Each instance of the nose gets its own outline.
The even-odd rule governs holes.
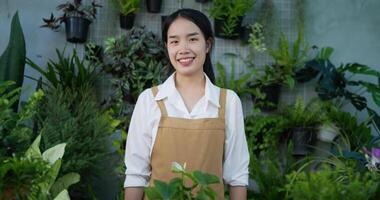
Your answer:
[[[181,46],[180,53],[181,54],[186,54],[190,53],[190,48],[189,50],[188,42],[183,42]]]

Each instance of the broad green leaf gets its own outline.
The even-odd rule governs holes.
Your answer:
[[[72,185],[79,182],[80,180],[80,175],[77,173],[69,173],[57,179],[53,185],[52,184],[51,190],[51,194],[54,196],[61,192],[62,191],[67,189]]]
[[[146,189],[145,187],[144,192],[149,200],[162,200],[162,197],[158,191],[158,189],[157,188],[153,188],[149,187],[147,188]]]
[[[25,154],[26,157],[39,158],[43,157],[41,155],[41,153],[39,147],[41,138],[41,134],[40,136],[39,134],[32,144],[28,149]]]
[[[155,186],[158,190],[164,200],[170,200],[173,196],[175,193],[175,188],[164,182],[158,180],[154,180],[154,184]]]
[[[8,44],[4,52],[0,57],[0,81],[11,80],[15,81],[16,83],[15,87],[21,87],[23,81],[24,71],[26,52],[25,41],[23,31],[20,22],[18,12],[16,12],[12,18],[10,36]]]
[[[64,143],[62,143],[48,149],[44,152],[43,152],[42,156],[43,160],[47,161],[51,164],[55,163],[57,160],[62,158],[64,154],[66,144]]]
[[[70,200],[69,194],[67,190],[64,190],[60,192],[54,199],[55,200]]]
[[[197,182],[201,185],[205,187],[209,184],[219,183],[219,178],[215,175],[209,174],[207,173],[203,173],[202,171],[200,171],[197,170],[192,173]]]

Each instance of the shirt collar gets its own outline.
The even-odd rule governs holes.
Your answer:
[[[159,91],[154,99],[157,101],[161,100],[168,97],[169,98],[176,93],[175,81],[174,79],[175,75],[175,71],[173,74],[169,76],[163,84],[159,87]],[[217,107],[219,108],[220,107],[219,100],[220,92],[220,88],[214,85],[210,80],[206,74],[204,73],[206,79],[205,90],[205,99],[209,102],[213,104]]]

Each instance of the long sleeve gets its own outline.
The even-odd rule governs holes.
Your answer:
[[[249,173],[248,169],[249,163],[249,155],[247,143],[245,134],[244,125],[244,119],[241,102],[239,98],[234,91],[228,90],[227,96],[226,117],[226,136],[224,156],[223,171],[223,178],[226,183],[232,186],[247,186],[248,184]]]
[[[152,100],[151,90],[149,89],[143,92],[139,97],[135,106],[130,123],[126,144],[125,158],[126,172],[126,178],[124,183],[124,187],[128,187],[147,186],[148,184],[151,171],[150,166],[150,150],[152,141],[152,137],[151,132],[152,129],[149,116],[151,116],[148,110]]]

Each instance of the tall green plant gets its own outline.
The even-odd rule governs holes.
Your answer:
[[[6,49],[0,57],[0,82],[3,81],[11,80],[16,83],[13,87],[21,87],[23,82],[24,70],[25,61],[26,53],[25,41],[21,25],[19,19],[18,11],[12,18],[10,37]]]
[[[89,192],[100,169],[98,162],[106,160],[109,155],[110,151],[106,141],[108,141],[111,134],[114,133],[114,129],[119,123],[113,120],[108,112],[101,110],[91,87],[83,87],[79,89],[62,88],[60,85],[58,88],[52,88],[46,91],[46,95],[40,105],[38,115],[42,134],[42,148],[46,149],[62,142],[66,142],[67,146],[61,173],[67,173],[73,171],[77,172],[83,177],[80,183],[70,190],[70,195],[76,198],[89,198]]]

